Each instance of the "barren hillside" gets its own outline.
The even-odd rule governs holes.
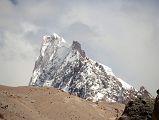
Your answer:
[[[0,86],[0,119],[9,120],[113,120],[123,112],[124,106],[125,105],[114,103],[109,103],[103,102],[97,103],[93,103],[89,101],[84,100],[78,97],[70,95],[69,94],[56,89],[51,87],[42,87],[44,88],[36,87],[14,87]]]

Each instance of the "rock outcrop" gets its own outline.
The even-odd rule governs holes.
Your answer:
[[[157,96],[155,100],[154,107],[152,120],[159,120],[159,88],[157,91]]]
[[[125,109],[122,115],[118,120],[151,120],[152,118],[152,114],[154,106],[154,99],[146,98],[148,99],[141,98],[137,98],[137,99],[133,101],[129,101],[125,108]]]

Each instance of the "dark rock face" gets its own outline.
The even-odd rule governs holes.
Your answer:
[[[152,119],[152,115],[154,103],[154,100],[149,98],[150,99],[137,98],[137,99],[133,101],[129,101],[125,108],[125,109],[122,115],[118,120],[150,120]]]
[[[159,120],[159,88],[157,91],[157,98],[156,96],[154,107],[152,120]]]
[[[81,49],[81,44],[77,41],[73,41],[72,45],[72,49],[75,50],[76,50],[80,53],[82,57],[86,57],[85,52],[85,51]]]
[[[148,98],[152,97],[150,93],[146,90],[144,86],[141,86],[139,92],[140,95],[137,97]]]

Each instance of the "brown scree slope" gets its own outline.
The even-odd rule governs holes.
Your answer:
[[[114,103],[105,103],[107,102],[94,103],[79,98],[75,96],[69,95],[69,94],[56,89],[51,87],[52,88],[44,87],[43,88],[37,87],[38,88],[30,87],[14,87],[0,86],[0,120],[113,120],[123,112],[124,106],[125,105]]]

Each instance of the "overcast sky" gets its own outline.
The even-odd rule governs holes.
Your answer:
[[[159,88],[159,48],[159,0],[150,0],[0,0],[0,84],[11,86],[17,86],[28,85],[32,72],[36,58],[38,57],[43,35],[48,34],[56,33],[63,37],[67,41],[71,43],[74,40],[79,41],[89,57],[110,67],[116,75],[124,80],[138,89],[143,85],[154,95],[156,94],[156,89]]]

